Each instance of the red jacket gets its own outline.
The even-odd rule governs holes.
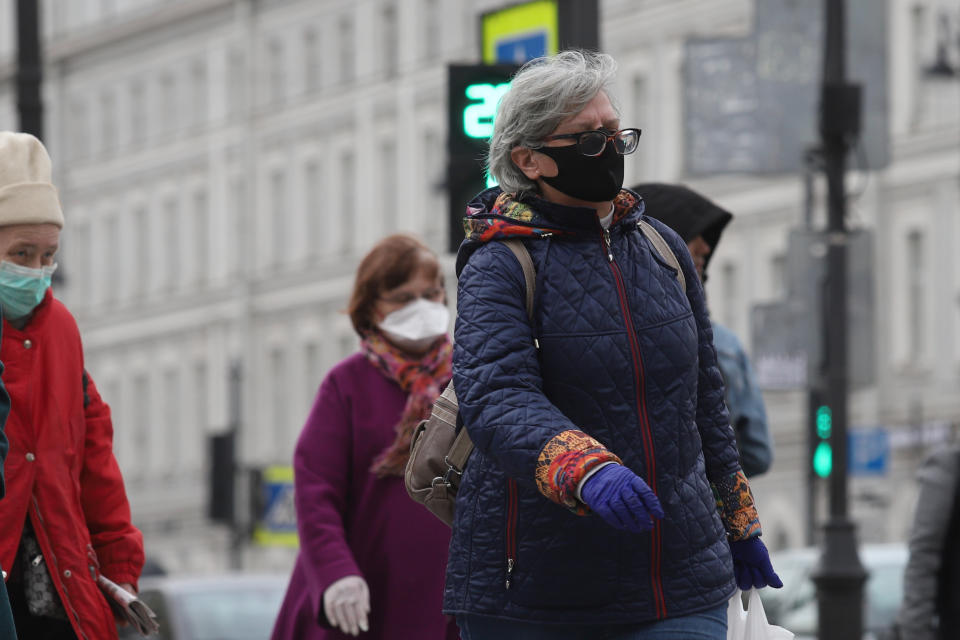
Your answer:
[[[98,571],[117,583],[136,584],[144,562],[142,535],[131,523],[131,514],[119,468],[112,451],[113,432],[110,411],[85,373],[80,333],[72,315],[49,291],[27,326],[19,331],[4,320],[1,357],[6,368],[3,378],[11,399],[11,412],[5,429],[11,445],[6,462],[6,496],[0,502],[0,566],[12,567],[27,514],[30,518],[47,564],[78,638],[89,640],[117,638],[113,613],[95,582]]]

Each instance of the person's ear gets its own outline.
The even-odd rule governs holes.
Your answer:
[[[538,180],[541,176],[541,171],[533,150],[522,146],[515,146],[511,151],[511,158],[515,165],[523,172],[526,177],[532,181]]]

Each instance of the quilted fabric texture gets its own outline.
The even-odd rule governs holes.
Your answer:
[[[636,227],[644,209],[639,197],[633,194],[633,208],[609,229],[611,262],[603,231],[593,210],[557,206],[534,197],[523,199],[536,211],[529,221],[510,222],[563,232],[532,235],[524,240],[537,268],[535,321],[531,326],[524,308],[524,281],[520,265],[508,248],[497,242],[466,241],[458,253],[458,317],[455,334],[454,375],[462,419],[476,447],[458,493],[444,597],[445,613],[469,613],[524,620],[581,624],[642,622],[700,611],[727,601],[735,589],[729,546],[711,486],[740,472],[734,435],[728,421],[704,297],[687,249],[678,236],[659,222],[647,219],[670,244],[686,275],[686,295],[675,274]],[[544,497],[537,485],[538,460],[546,445],[566,431],[584,431],[644,479],[658,497],[666,514],[650,533],[636,534],[612,528],[593,515],[580,516]],[[483,192],[470,206],[472,213],[489,217],[498,189]]]

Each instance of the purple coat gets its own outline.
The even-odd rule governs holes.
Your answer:
[[[443,585],[450,534],[450,529],[407,495],[401,477],[379,479],[369,471],[374,459],[391,444],[407,397],[400,387],[373,367],[362,354],[355,354],[335,366],[323,381],[294,453],[296,515],[301,548],[272,636],[273,640],[328,640],[352,637],[330,628],[323,611],[323,592],[335,581],[349,575],[361,575],[367,582],[371,596],[370,630],[360,638],[416,638],[420,640],[455,640],[458,636],[455,624],[441,613]]]

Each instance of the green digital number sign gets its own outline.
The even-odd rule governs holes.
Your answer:
[[[463,109],[463,131],[466,136],[476,139],[487,139],[492,137],[497,106],[501,97],[507,92],[510,86],[509,82],[496,84],[488,83],[469,84],[464,91],[465,97],[471,102]]]

